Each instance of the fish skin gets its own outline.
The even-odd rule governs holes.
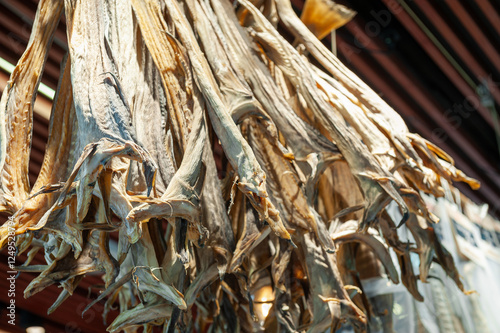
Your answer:
[[[331,239],[328,235],[325,224],[319,215],[314,209],[312,204],[299,184],[297,175],[295,174],[294,169],[290,163],[279,149],[273,145],[273,141],[269,138],[269,134],[259,121],[255,121],[249,120],[247,128],[248,136],[248,142],[254,150],[259,163],[262,165],[268,176],[268,180],[267,185],[269,189],[270,197],[282,215],[287,226],[292,228],[297,227],[314,232],[327,252],[334,252],[334,245]]]
[[[282,24],[300,41],[316,60],[348,90],[354,95],[358,104],[362,105],[368,118],[391,140],[392,144],[405,159],[405,162],[411,167],[416,166],[417,168],[423,165],[422,160],[416,150],[411,138],[412,134],[409,131],[402,117],[393,109],[375,92],[355,74],[350,70],[331,52],[324,46],[295,14],[289,0],[276,0],[276,8]],[[473,188],[477,187],[477,181],[461,176],[458,180],[467,182]],[[439,164],[434,161],[432,167],[433,169],[440,170]],[[437,173],[444,176],[445,174]]]
[[[190,63],[184,49],[180,48],[178,42],[171,34],[171,29],[161,14],[160,4],[156,1],[142,2],[144,1],[131,1],[132,7],[137,19],[142,38],[159,72],[165,93],[169,124],[173,134],[175,147],[171,147],[175,152],[175,159],[180,160],[187,143],[189,121],[193,105],[191,100],[192,94],[192,74],[185,64]],[[159,31],[164,33],[155,33]]]
[[[87,232],[85,244],[82,250],[82,254],[76,259],[68,250],[66,255],[55,261],[43,272],[28,285],[24,292],[25,298],[29,297],[36,293],[53,284],[62,280],[67,280],[77,276],[84,275],[91,272],[106,271],[104,278],[106,285],[110,285],[116,277],[118,272],[118,264],[109,253],[107,242],[108,233],[99,231]]]
[[[342,244],[348,242],[359,242],[368,246],[382,263],[389,277],[393,283],[398,284],[399,282],[399,278],[395,267],[386,246],[376,237],[372,235],[375,231],[372,230],[372,234],[368,233],[363,233],[357,232],[357,226],[356,221],[351,220],[342,224],[339,229],[334,232],[331,236],[335,243]]]
[[[70,54],[71,84],[73,96],[79,96],[73,100],[78,127],[72,130],[76,133],[75,146],[71,150],[73,155],[83,152],[68,178],[63,180],[65,184],[59,194],[56,203],[50,209],[55,210],[65,207],[70,190],[76,192],[77,205],[76,220],[81,221],[86,214],[93,196],[95,184],[103,171],[111,162],[113,157],[123,157],[133,159],[144,164],[148,192],[151,191],[155,175],[156,165],[147,151],[136,142],[134,131],[131,126],[130,111],[121,90],[119,80],[113,72],[113,54],[110,53],[109,44],[103,31],[104,19],[93,11],[106,4],[100,4],[96,7],[92,7],[88,2],[65,1],[66,16],[68,20],[68,35]],[[85,52],[86,47],[96,46],[96,56],[91,56]],[[72,27],[76,16],[77,20],[94,23],[87,26],[84,24]],[[104,201],[109,194],[103,187]],[[93,33],[87,33],[87,29],[93,29]],[[112,210],[118,212],[115,205]],[[49,217],[46,211],[45,218]],[[115,196],[111,192],[110,197]],[[44,224],[39,221],[39,225]]]
[[[294,13],[291,4],[289,0],[277,0],[276,5],[277,11],[281,21],[284,25],[306,48],[318,61],[321,65],[343,84],[358,100],[370,110],[370,114],[374,119],[374,123],[385,128],[392,136],[395,141],[395,146],[402,147],[405,155],[418,161],[418,154],[412,149],[411,145],[406,138],[407,127],[400,115],[390,108],[386,102],[360,79],[350,70],[331,52],[324,46]]]
[[[437,259],[437,261],[443,268],[448,276],[454,281],[457,286],[463,293],[467,294],[469,292],[466,291],[455,264],[452,256],[444,246],[440,243],[434,230],[432,227],[428,227],[427,229],[429,237],[432,242]]]
[[[71,296],[72,296],[73,292],[76,288],[83,277],[84,276],[78,276],[70,279],[63,285],[65,285],[65,289],[63,289],[56,300],[47,311],[48,315],[52,314],[55,310],[59,308],[59,306]]]
[[[199,206],[206,168],[203,162],[203,153],[207,136],[203,112],[201,107],[195,107],[196,113],[195,114],[185,153],[179,168],[173,176],[164,194],[158,199],[151,203],[145,203],[133,209],[127,217],[128,223],[139,223],[155,217],[163,218],[182,217],[199,224],[200,218],[200,211]]]
[[[98,13],[104,12],[106,4],[98,2],[94,4],[87,1],[82,2],[66,0],[65,4],[66,16],[68,20],[68,40],[71,63],[71,76],[75,108],[79,126],[78,141],[79,149],[83,150],[87,145],[96,143],[103,139],[115,143],[133,151],[137,155],[128,157],[135,158],[138,154],[145,168],[145,176],[149,175],[148,184],[148,191],[151,191],[156,166],[150,155],[137,140],[136,135],[132,126],[131,112],[123,93],[119,79],[116,74],[114,63],[114,56],[109,47],[109,37],[106,33],[106,23],[103,16]],[[75,19],[90,23],[73,26]],[[87,48],[95,50],[93,55],[86,52]]]
[[[418,253],[420,259],[419,272],[419,277],[422,282],[427,282],[427,278],[429,274],[430,267],[434,256],[433,242],[432,242],[427,229],[427,221],[422,216],[418,216],[412,213],[406,225],[412,234],[414,238],[416,243],[416,247],[415,252]]]
[[[191,62],[195,81],[206,101],[211,122],[229,161],[238,173],[239,177],[238,188],[246,194],[252,204],[259,212],[261,218],[266,220],[275,233],[284,239],[291,240],[290,235],[284,227],[277,211],[267,197],[265,186],[266,177],[257,161],[251,149],[230,117],[214,78],[198,44],[191,30],[186,28],[189,24],[180,9],[176,1],[166,2],[167,8],[177,29],[181,40],[185,47]]]
[[[27,48],[16,65],[3,92],[0,104],[0,211],[13,214],[19,210],[28,196],[30,189],[28,174],[31,145],[33,120],[33,107],[50,45],[63,9],[63,1],[55,0],[45,0],[39,2],[30,38]]]
[[[148,229],[146,227],[143,231],[143,235],[139,241],[131,245],[130,251],[132,275],[134,283],[137,289],[138,293],[143,294],[142,299],[146,303],[150,300],[155,299],[156,295],[172,303],[176,306],[182,309],[186,309],[186,303],[182,294],[172,285],[175,281],[167,276],[164,268],[158,269],[160,267],[165,267],[157,261],[154,249]]]
[[[205,14],[212,18],[212,22],[218,22],[220,29],[216,29],[217,35],[226,47],[229,60],[237,72],[242,74],[250,86],[256,98],[282,133],[297,159],[305,159],[309,153],[329,152],[336,154],[338,150],[333,143],[324,137],[313,127],[298,117],[285,100],[273,80],[269,71],[250,47],[250,38],[242,27],[238,24],[238,20],[228,3],[216,1],[212,1],[212,10],[204,5]]]
[[[362,323],[366,323],[366,317],[351,301],[346,291],[343,287],[339,272],[331,254],[327,254],[320,246],[314,235],[310,233],[304,233],[301,238],[300,247],[302,252],[301,256],[306,267],[309,280],[310,278],[312,310],[314,314],[312,322],[308,328],[307,332],[311,333],[316,332],[323,332],[329,327],[334,319],[342,317],[341,308],[345,311],[353,314],[354,320]],[[340,304],[343,304],[342,308]]]
[[[132,328],[142,324],[143,325],[150,322],[157,322],[160,318],[165,318],[165,322],[171,316],[173,306],[166,302],[159,302],[151,304],[144,304],[142,303],[135,307],[129,310],[121,312],[110,325],[107,329],[108,332],[119,332],[128,328]]]
[[[271,272],[273,279],[275,282],[275,287],[279,292],[286,293],[285,281],[286,279],[286,271],[289,266],[291,259],[293,248],[289,243],[283,242],[278,239],[274,242],[276,242],[276,253],[273,259],[271,266]]]
[[[201,214],[202,218],[201,223],[207,229],[209,236],[206,242],[206,247],[212,249],[212,254],[208,251],[200,249],[200,257],[204,263],[201,268],[205,269],[208,264],[214,260],[217,264],[218,272],[218,277],[222,280],[227,271],[235,249],[235,237],[232,228],[230,219],[225,206],[221,191],[213,191],[212,188],[220,188],[220,182],[217,176],[217,169],[212,151],[207,140],[203,158],[207,167],[202,198],[202,210]],[[211,256],[213,258],[204,258]]]
[[[358,99],[345,89],[340,83],[317,68],[312,66],[313,77],[324,93],[326,98],[350,125],[356,129],[366,146],[384,169],[393,172],[395,181],[398,188],[408,188],[403,179],[411,178],[416,187],[426,192],[439,196],[441,190],[438,179],[438,175],[432,170],[422,165],[411,167],[401,156],[396,154],[397,150],[393,145],[389,138],[371,121],[364,111],[362,103],[354,103]],[[397,169],[398,173],[394,173]]]
[[[409,246],[408,244],[402,254],[398,254],[398,258],[399,264],[401,271],[401,280],[403,284],[409,292],[416,300],[420,302],[424,302],[424,298],[420,293],[417,286],[417,278],[414,273],[412,265],[410,255]]]
[[[325,100],[319,95],[318,90],[312,75],[312,71],[308,65],[291,45],[287,43],[281,35],[277,32],[254,6],[246,0],[239,1],[252,15],[255,21],[250,29],[252,35],[264,48],[269,56],[277,66],[281,68],[286,77],[294,84],[322,125],[326,128],[349,165],[353,174],[356,178],[364,194],[366,205],[361,227],[363,229],[367,228],[376,218],[378,214],[392,199],[397,202],[403,212],[403,222],[407,216],[408,208],[395,187],[395,180],[392,175],[382,167],[359,138],[346,127],[345,122]]]
[[[57,189],[62,187],[57,185],[67,178],[72,167],[72,162],[71,153],[75,147],[75,137],[74,132],[78,126],[72,103],[72,93],[70,77],[70,63],[66,58],[62,66],[64,69],[61,74],[60,81],[53,104],[49,126],[49,136],[41,169],[30,195],[11,219],[16,228],[16,234],[21,234],[37,224],[42,217],[53,205],[57,199],[58,195]],[[4,246],[5,238],[3,225],[0,229],[0,247]],[[54,185],[55,193],[47,188]]]
[[[180,41],[184,46],[192,67],[194,80],[207,104],[211,123],[220,140],[228,158],[233,167],[238,171],[239,177],[238,188],[248,195],[254,207],[259,210],[261,217],[267,221],[275,232],[286,239],[290,239],[290,236],[284,227],[279,216],[269,200],[265,188],[265,175],[256,161],[252,151],[233,122],[222,99],[220,91],[216,85],[208,64],[203,56],[191,30],[186,28],[188,24],[178,5],[175,1],[170,1],[165,4],[179,35]],[[153,1],[147,1],[148,7],[137,1],[133,1],[134,10],[138,13],[140,25],[144,26],[142,30],[149,31],[156,25],[166,25],[160,15],[159,5]],[[151,48],[151,43],[145,40],[155,59],[155,49]],[[146,13],[155,18],[155,20],[146,19]],[[167,33],[164,38],[164,44],[169,38]]]
[[[248,203],[246,198],[242,198],[241,216],[241,220],[240,225],[243,225],[240,236],[236,243],[236,247],[233,254],[231,262],[228,267],[228,273],[235,272],[241,265],[245,257],[247,257],[263,240],[267,238],[270,233],[270,229],[268,226],[261,228],[258,227],[258,218],[256,213],[252,206]],[[235,217],[231,218],[235,220]]]

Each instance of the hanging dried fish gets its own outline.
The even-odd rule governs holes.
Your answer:
[[[445,195],[441,181],[464,181],[474,188],[480,185],[456,168],[452,158],[432,143],[409,131],[401,117],[322,45],[313,33],[322,36],[339,23],[336,16],[317,25],[300,21],[287,0],[241,0],[236,7],[226,0],[88,0],[40,1],[29,45],[11,76],[0,103],[0,211],[10,213],[19,251],[28,251],[28,260],[16,269],[39,274],[25,290],[26,298],[56,283],[63,289],[48,311],[53,312],[69,298],[88,273],[102,273],[104,290],[84,311],[106,298],[103,319],[119,304],[120,313],[107,329],[111,332],[136,332],[142,325],[147,332],[160,325],[164,331],[249,331],[266,330],[322,332],[329,328],[333,331],[346,320],[359,331],[366,330],[367,320],[375,312],[362,289],[359,275],[366,274],[361,258],[367,258],[394,283],[401,282],[417,300],[423,300],[415,280],[427,281],[431,261],[437,261],[463,291],[463,286],[450,254],[440,243],[431,225],[438,219],[429,213],[419,191],[436,196]],[[52,109],[47,146],[41,171],[32,189],[27,180],[33,104],[51,39],[64,8],[69,46]],[[401,242],[385,206],[395,200],[416,244]],[[318,69],[276,29],[280,21],[330,74]],[[10,225],[0,226],[0,248],[6,245]],[[410,254],[420,255],[419,273],[413,271]],[[34,256],[42,250],[46,264],[31,265]],[[387,249],[393,248],[399,261],[400,276]],[[348,20],[354,14],[343,7],[342,21]],[[304,20],[311,16],[309,2]]]

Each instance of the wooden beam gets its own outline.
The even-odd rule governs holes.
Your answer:
[[[429,1],[425,0],[420,0],[414,2],[429,19],[437,30],[448,42],[450,46],[461,60],[469,67],[476,77],[476,79],[480,82],[484,79],[488,79],[490,75],[472,54],[469,49],[464,44],[461,39],[457,34],[444,20]],[[491,85],[489,88],[492,95],[496,102],[500,105],[500,90],[495,85]],[[482,116],[486,118],[490,124],[493,121],[489,113]],[[454,1],[452,5],[456,5]],[[386,2],[387,0],[382,0]]]
[[[498,12],[493,5],[491,1],[492,0],[475,0],[475,2],[482,12],[485,15],[489,22],[493,27],[499,36],[500,34],[500,16]]]
[[[460,1],[452,0],[445,0],[447,5],[457,18],[463,25],[467,30],[476,42],[478,46],[487,57],[493,65],[498,72],[500,72],[500,54],[497,47],[494,47],[490,40],[483,32],[476,22],[471,16],[467,10]]]
[[[402,7],[397,2],[397,0],[382,0],[392,13],[415,39],[423,49],[431,58],[441,70],[463,95],[470,99],[475,105],[478,105],[477,110],[493,129],[495,127],[495,123],[488,109],[481,105],[479,98],[476,93],[472,88],[456,70],[443,54],[429,38],[420,28],[418,25]]]

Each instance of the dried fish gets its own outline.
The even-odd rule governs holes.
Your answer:
[[[440,263],[461,290],[465,290],[451,256],[440,243],[432,226],[438,219],[428,211],[419,191],[436,196],[444,196],[442,181],[462,181],[477,189],[479,183],[463,174],[443,150],[418,135],[409,132],[401,117],[316,39],[353,15],[342,6],[342,19],[325,19],[313,25],[310,0],[304,18],[306,25],[294,14],[287,0],[240,0],[234,7],[228,0],[89,0],[41,1],[39,5],[31,39],[5,90],[0,105],[0,210],[11,214],[10,223],[0,227],[0,248],[6,246],[10,227],[14,226],[19,252],[28,251],[27,261],[16,269],[38,274],[25,291],[26,298],[56,283],[63,289],[48,311],[53,312],[76,291],[86,274],[102,273],[103,291],[84,311],[105,299],[103,319],[118,305],[120,312],[107,331],[136,332],[141,326],[149,333],[158,325],[165,332],[176,331],[248,332],[256,330],[322,332],[347,320],[358,331],[365,331],[367,319],[377,311],[363,292],[360,278],[367,275],[366,267],[373,266],[378,277],[385,271],[393,283],[401,281],[417,300],[423,300],[415,281],[426,281],[432,260]],[[47,146],[41,172],[31,190],[27,179],[32,120],[32,106],[52,36],[64,8],[70,50],[62,64],[62,72],[52,111]],[[392,201],[396,202],[416,244],[401,241],[386,207]],[[298,40],[291,44],[276,28],[281,22]],[[420,255],[419,275],[413,270],[411,253]],[[388,250],[394,249],[402,271],[399,276]],[[315,67],[299,43],[331,74]],[[42,250],[46,263],[31,265],[34,256]],[[118,251],[111,251],[111,242],[117,242]]]
[[[271,140],[266,133],[265,128],[257,122],[249,122],[247,132],[248,130],[249,143],[256,153],[257,158],[269,177],[267,183],[271,196],[271,200],[280,211],[285,220],[290,227],[294,226],[314,232],[326,250],[330,252],[334,252],[334,246],[332,241],[328,234],[325,224],[317,212],[314,211],[303,190],[299,185],[298,178],[289,162],[283,155],[281,151],[273,145]]]
[[[245,79],[252,88],[252,90],[264,109],[282,133],[295,157],[299,159],[304,159],[311,153],[329,152],[334,153],[338,152],[335,146],[325,138],[320,135],[317,130],[299,118],[293,111],[284,99],[272,79],[269,72],[252,50],[249,36],[242,30],[230,5],[224,2],[212,1],[212,10],[206,5],[205,14],[212,18],[212,22],[218,22],[220,29],[216,29],[218,38],[222,41],[224,46],[228,49],[229,59],[234,68],[244,75]]]
[[[0,210],[13,214],[22,206],[30,191],[28,176],[28,169],[32,132],[33,105],[36,97],[37,88],[40,82],[49,47],[63,9],[63,2],[56,0],[48,0],[40,3],[38,8],[33,27],[33,31],[26,50],[14,70],[3,92],[0,107],[0,136],[1,140],[0,159],[0,169],[2,173],[0,179]]]
[[[248,1],[242,0],[241,4],[252,13],[255,23],[251,28],[252,34],[266,50],[269,56],[297,88],[314,114],[318,118],[337,144],[341,153],[348,163],[362,190],[366,201],[362,224],[362,228],[366,228],[376,217],[386,204],[392,199],[397,202],[403,212],[403,221],[407,219],[408,208],[395,187],[395,181],[390,173],[382,168],[360,139],[349,131],[342,118],[338,116],[331,106],[319,94],[310,69],[303,59],[265,19],[259,11]]]
[[[381,241],[377,237],[372,234],[358,233],[355,221],[349,221],[342,224],[338,230],[332,235],[332,238],[336,243],[341,244],[345,242],[360,242],[370,247],[384,266],[390,279],[396,284],[399,283],[399,280],[396,269],[394,265],[387,249]]]

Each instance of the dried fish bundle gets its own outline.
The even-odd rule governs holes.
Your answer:
[[[445,152],[409,130],[396,112],[330,53],[300,19],[293,12],[287,0],[239,1],[236,7],[226,0],[64,0],[42,0],[39,4],[30,42],[3,94],[0,106],[0,211],[10,213],[20,252],[29,251],[27,261],[16,269],[40,273],[25,290],[26,298],[56,283],[63,288],[49,314],[69,298],[86,274],[101,272],[105,289],[88,307],[106,298],[104,318],[118,302],[120,313],[107,330],[132,332],[161,325],[165,331],[246,331],[321,332],[347,321],[358,331],[364,331],[373,310],[356,273],[363,257],[375,262],[378,275],[386,274],[395,284],[401,281],[416,299],[422,301],[415,279],[426,282],[432,260],[438,262],[463,291],[463,287],[450,254],[442,247],[431,226],[438,221],[426,208],[419,191],[442,197],[441,181],[465,181],[475,189],[479,184],[459,171]],[[66,19],[69,51],[63,63],[58,90],[53,103],[46,153],[39,177],[31,189],[27,178],[32,124],[32,105],[55,27],[64,10]],[[330,73],[323,72],[277,31],[279,20]],[[401,243],[395,227],[406,223],[417,244]],[[385,208],[394,200],[404,218],[393,222]],[[217,169],[213,147],[220,145],[227,164]],[[419,253],[419,273],[412,271],[410,252]],[[8,225],[0,226],[0,247],[7,245]],[[320,22],[314,33],[329,30],[339,22]],[[400,277],[387,249],[395,250],[402,271]],[[44,252],[45,265],[31,265],[38,252]],[[344,21],[354,14],[342,7]]]

